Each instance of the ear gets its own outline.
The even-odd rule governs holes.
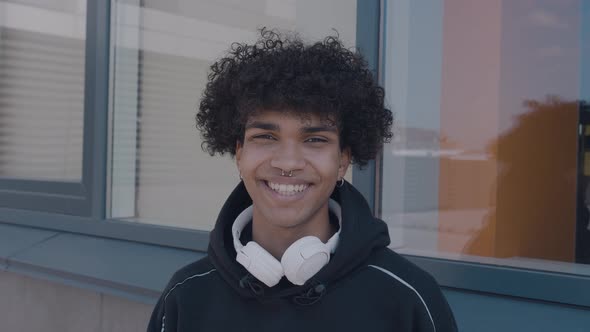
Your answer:
[[[338,171],[338,177],[342,179],[345,175],[350,164],[351,160],[351,152],[350,148],[346,148],[341,151],[340,158],[340,163]]]

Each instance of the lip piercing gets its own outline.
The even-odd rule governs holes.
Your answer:
[[[281,176],[292,177],[293,175],[293,171],[291,170],[287,173],[283,170],[281,170]]]

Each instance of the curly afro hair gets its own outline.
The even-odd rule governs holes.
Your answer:
[[[251,45],[234,43],[226,56],[212,65],[196,118],[197,129],[201,130],[203,141],[202,148],[212,155],[228,153],[235,155],[237,142],[243,142],[246,121],[250,115],[263,110],[278,110],[302,115],[317,114],[323,119],[335,121],[339,131],[341,149],[350,148],[352,161],[362,167],[375,157],[384,142],[388,142],[392,138],[391,127],[393,120],[391,112],[384,108],[384,90],[376,84],[372,74],[362,56],[344,47],[338,37],[331,36],[310,45],[305,45],[299,37],[286,35],[262,28],[258,41]]]

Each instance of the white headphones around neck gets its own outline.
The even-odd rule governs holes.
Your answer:
[[[284,253],[280,262],[257,243],[250,241],[244,246],[240,240],[241,233],[245,226],[252,221],[253,207],[251,206],[244,210],[236,219],[232,227],[233,242],[237,255],[236,260],[251,274],[266,285],[272,287],[278,284],[283,275],[292,283],[296,285],[302,285],[329,262],[331,253],[335,251],[338,243],[341,226],[341,207],[335,200],[329,199],[329,208],[336,216],[340,224],[339,230],[325,243],[315,236],[307,236],[300,239],[291,244]]]

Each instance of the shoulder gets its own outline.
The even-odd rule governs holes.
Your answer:
[[[400,255],[387,248],[375,252],[368,261],[366,269],[371,274],[371,278],[380,284],[390,285],[389,289],[397,293],[391,295],[392,299],[404,293],[403,299],[415,303],[422,313],[425,322],[431,323],[435,327],[434,331],[456,331],[456,323],[450,307],[440,287],[436,281],[431,275]]]
[[[186,265],[177,270],[172,276],[171,281],[179,281],[186,278],[196,274],[206,273],[210,271],[215,269],[213,265],[210,261],[209,256],[205,256],[200,259],[196,261]]]
[[[387,248],[383,248],[373,253],[367,262],[365,269],[372,281],[384,285],[385,289],[394,292],[396,296],[403,295],[406,299],[410,299],[417,303],[422,303],[427,306],[432,302],[439,302],[442,295],[439,285],[431,275],[400,255]]]
[[[176,331],[176,318],[178,315],[178,307],[185,304],[180,303],[181,298],[191,298],[195,289],[187,291],[186,286],[192,287],[200,282],[206,282],[200,286],[203,290],[211,280],[211,278],[216,272],[207,255],[201,259],[193,263],[186,265],[175,272],[162,293],[153,311],[149,322],[147,331],[152,332],[168,330]]]
[[[193,285],[196,283],[203,282],[211,279],[215,275],[217,271],[210,261],[208,255],[199,260],[189,264],[181,268],[174,273],[169,282],[162,295],[165,297],[170,295],[178,289]]]
[[[386,279],[391,278],[415,289],[420,289],[426,291],[433,289],[439,290],[439,286],[434,278],[428,273],[397,253],[387,248],[384,248],[375,252],[368,261],[368,267],[380,272]]]

